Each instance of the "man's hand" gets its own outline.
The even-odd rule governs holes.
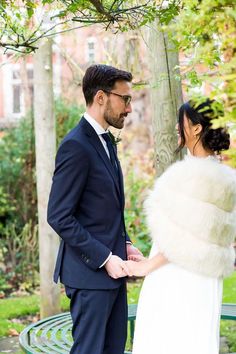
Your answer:
[[[136,256],[143,256],[142,252],[140,251],[135,247],[131,244],[127,243],[126,245],[127,257],[129,259],[133,259],[129,257]]]
[[[115,279],[122,277],[129,276],[131,275],[129,269],[124,261],[119,257],[115,255],[112,255],[108,261],[106,263],[104,267],[109,275],[111,277]]]

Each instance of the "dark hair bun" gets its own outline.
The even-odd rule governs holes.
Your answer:
[[[179,146],[176,152],[179,152],[186,144],[185,134],[184,127],[184,117],[186,116],[191,122],[193,126],[199,124],[200,124],[202,128],[199,138],[193,148],[193,154],[195,147],[199,141],[202,143],[203,148],[211,151],[219,153],[224,150],[228,150],[230,145],[230,136],[226,128],[222,127],[213,130],[213,121],[224,115],[224,112],[222,104],[216,101],[212,100],[208,98],[204,98],[200,103],[193,100],[188,101],[181,106],[179,110],[179,118],[178,118],[181,141]]]
[[[230,136],[224,128],[220,128],[214,129],[211,128],[206,130],[202,140],[203,145],[211,150],[216,152],[219,153],[224,150],[228,150],[230,145]]]

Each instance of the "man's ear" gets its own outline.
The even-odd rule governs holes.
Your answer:
[[[94,97],[94,100],[97,104],[102,105],[106,102],[106,93],[105,95],[104,91],[100,90],[99,89]]]

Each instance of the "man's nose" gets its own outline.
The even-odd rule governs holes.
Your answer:
[[[132,111],[132,107],[130,102],[126,108],[126,113],[131,113]]]

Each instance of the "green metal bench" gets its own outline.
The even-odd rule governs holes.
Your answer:
[[[70,313],[66,312],[61,314],[46,318],[42,319],[42,320],[28,326],[22,331],[19,337],[20,346],[24,352],[28,354],[45,353],[51,354],[55,353],[59,353],[68,354],[72,345],[71,329],[72,325]],[[128,323],[130,335],[130,348],[132,344],[134,333],[134,321],[135,323],[137,305],[129,305],[128,310]],[[123,354],[131,354],[131,352],[126,352]]]
[[[21,333],[19,339],[22,350],[27,354],[46,353],[50,354],[59,353],[68,354],[72,345],[71,328],[72,325],[70,313],[66,312],[61,314],[46,318],[25,328]],[[128,310],[128,323],[130,335],[130,348],[132,344],[134,333],[134,326],[136,315],[137,305],[129,305]],[[236,304],[223,304],[222,306],[221,319],[228,320],[236,320]],[[123,354],[131,354],[131,352],[126,352]]]

